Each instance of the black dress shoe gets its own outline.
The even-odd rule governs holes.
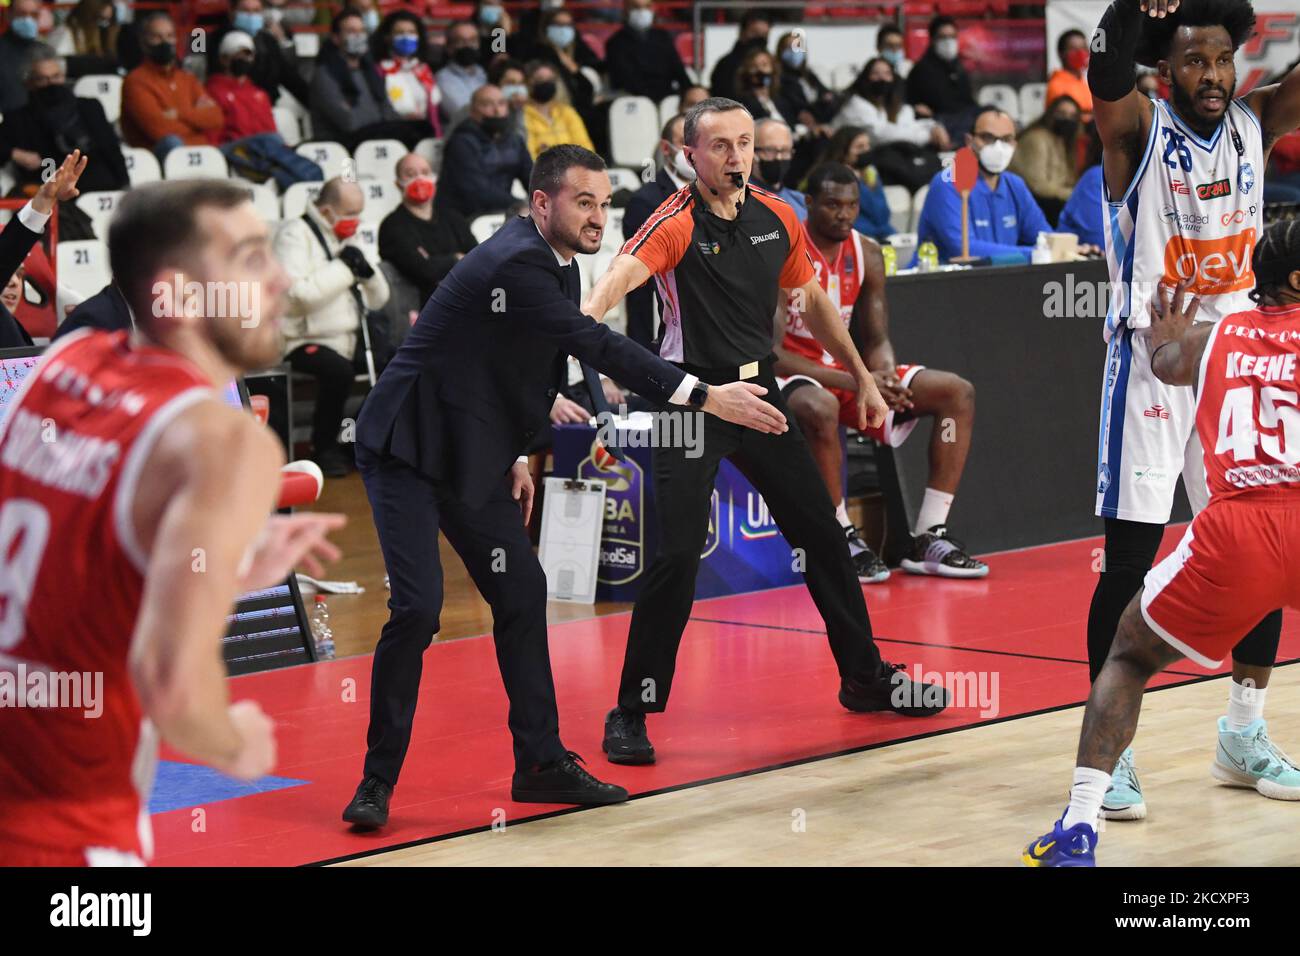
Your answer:
[[[515,772],[512,783],[512,799],[519,802],[553,803],[587,805],[603,805],[625,802],[630,798],[628,793],[623,787],[599,781],[580,765],[581,757],[570,750],[564,757],[531,770]]]
[[[655,763],[655,749],[647,738],[645,714],[627,710],[617,706],[606,715],[602,748],[611,764],[646,765]]]
[[[313,458],[315,462],[321,470],[323,477],[330,478],[341,478],[347,476],[350,470],[350,463],[345,453],[339,447],[323,450]]]
[[[344,821],[359,827],[370,829],[382,827],[387,823],[389,814],[389,802],[394,789],[376,776],[371,775],[364,778],[351,801],[344,811],[342,817]]]
[[[934,716],[946,709],[950,701],[949,695],[942,685],[915,683],[906,675],[904,665],[894,664],[882,660],[878,674],[874,678],[864,681],[843,679],[839,693],[839,702],[848,710],[858,712],[871,712],[890,711],[904,716],[917,717]]]

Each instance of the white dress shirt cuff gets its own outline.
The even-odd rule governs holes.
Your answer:
[[[672,404],[684,405],[688,404],[690,394],[699,380],[696,376],[687,373],[668,401]]]
[[[528,455],[521,455],[516,459],[516,463],[526,463],[530,460]]]
[[[20,209],[17,215],[17,219],[23,226],[36,233],[42,233],[51,214],[36,212],[30,201]]]

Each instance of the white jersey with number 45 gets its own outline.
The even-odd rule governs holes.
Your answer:
[[[1136,329],[1149,326],[1148,304],[1160,283],[1171,289],[1181,279],[1191,279],[1190,290],[1200,301],[1198,321],[1215,321],[1231,313],[1254,308],[1247,295],[1254,285],[1251,260],[1261,228],[1263,145],[1260,122],[1251,109],[1239,100],[1233,100],[1214,134],[1207,141],[1189,128],[1166,101],[1156,101],[1149,138],[1134,179],[1123,197],[1103,204],[1105,243],[1112,290],[1105,331],[1106,340],[1123,324]]]

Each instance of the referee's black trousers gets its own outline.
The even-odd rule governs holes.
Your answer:
[[[659,712],[666,710],[680,641],[693,604],[696,576],[707,533],[714,482],[720,461],[727,457],[757,489],[792,550],[791,562],[802,559],[807,586],[826,626],[828,639],[841,677],[865,679],[876,676],[880,662],[860,584],[850,556],[845,532],[836,518],[834,506],[806,442],[781,397],[767,360],[754,382],[768,389],[765,398],[786,414],[790,429],[780,436],[762,433],[703,414],[702,455],[691,458],[684,447],[656,448],[653,459],[659,547],[633,611],[619,693],[619,705],[632,711]],[[717,384],[736,379],[734,368],[729,377],[686,366],[704,381]]]
[[[462,558],[479,592],[491,607],[497,661],[510,704],[508,717],[517,768],[524,769],[561,758],[566,752],[558,733],[558,715],[547,640],[545,577],[529,541],[518,503],[511,498],[505,476],[486,505],[474,509],[439,492],[434,483],[401,461],[380,458],[358,444],[357,462],[368,496],[390,584],[389,615],[373,657],[370,715],[365,771],[395,786],[411,737],[422,670],[422,656],[439,628],[444,593],[438,541],[439,528]]]

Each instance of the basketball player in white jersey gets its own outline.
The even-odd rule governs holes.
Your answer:
[[[1236,99],[1234,53],[1253,34],[1254,12],[1245,0],[1116,0],[1103,16],[1093,40],[1088,76],[1103,151],[1105,239],[1113,293],[1104,331],[1108,346],[1101,407],[1096,512],[1105,519],[1105,561],[1089,612],[1088,641],[1091,675],[1095,681],[1109,652],[1122,613],[1154,561],[1180,472],[1194,512],[1200,512],[1207,500],[1205,474],[1195,430],[1193,389],[1161,382],[1151,373],[1148,307],[1159,286],[1168,290],[1184,278],[1200,305],[1197,320],[1210,323],[1251,307],[1252,255],[1262,230],[1262,178],[1273,142],[1300,124],[1300,72]],[[1262,717],[1265,693],[1280,635],[1281,611],[1266,615],[1236,646],[1227,718],[1221,723],[1215,761],[1222,763],[1239,747],[1238,735]],[[1109,819],[1142,819],[1147,811],[1129,747],[1119,757],[1102,807]],[[1279,784],[1266,795],[1300,801],[1300,773],[1273,747],[1254,770]],[[1172,92],[1169,101],[1153,101],[1135,90],[1135,62],[1156,68]]]

